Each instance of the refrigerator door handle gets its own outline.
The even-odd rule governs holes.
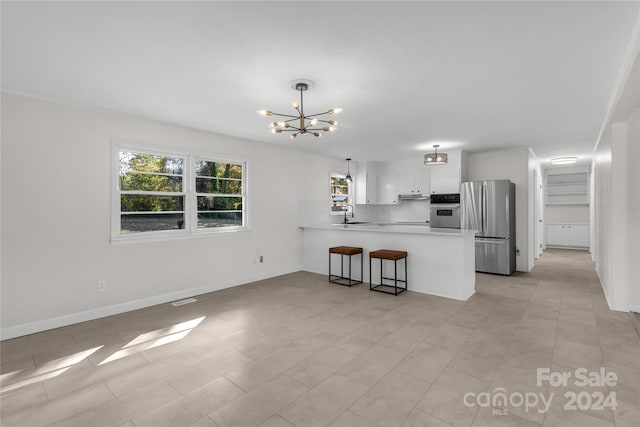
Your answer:
[[[488,222],[487,207],[487,184],[484,180],[482,184],[481,199],[481,220],[482,232],[483,234],[487,232],[488,227],[487,220]]]
[[[499,244],[506,244],[508,241],[508,239],[484,239],[476,238],[476,242],[479,243]]]

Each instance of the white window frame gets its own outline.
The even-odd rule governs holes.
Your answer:
[[[332,179],[335,178],[342,178],[342,179],[346,178],[346,174],[337,172],[331,172],[329,178],[329,209],[330,215],[344,215],[346,211],[332,211],[332,203],[331,199],[333,195],[332,190]],[[350,205],[353,211],[353,182],[348,182],[347,205]]]
[[[250,225],[248,187],[249,165],[247,161],[233,159],[215,154],[174,149],[146,144],[117,140],[113,140],[111,144],[111,204],[110,208],[111,216],[111,244],[178,239],[209,236],[226,235],[230,233],[248,231],[250,230]],[[126,234],[121,234],[121,205],[120,198],[121,194],[119,177],[120,169],[120,151],[128,151],[168,157],[178,157],[184,159],[182,192],[168,192],[156,193],[160,195],[184,195],[184,225],[182,229],[141,232]],[[196,160],[203,160],[211,162],[230,163],[242,165],[242,173],[241,188],[243,225],[230,227],[214,228],[197,228],[197,202],[195,166]]]

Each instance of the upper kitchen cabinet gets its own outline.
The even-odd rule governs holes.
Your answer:
[[[359,162],[357,168],[357,172],[355,180],[356,188],[356,193],[355,204],[397,204],[398,197],[397,184],[397,175],[387,171],[387,165],[383,162]]]
[[[377,199],[379,204],[397,204],[398,199],[397,180],[397,174],[386,173],[378,176],[378,195]]]
[[[448,155],[448,163],[444,165],[437,165],[427,166],[430,170],[431,178],[430,182],[432,194],[460,193],[460,183],[467,180],[467,155],[461,150],[444,150]]]
[[[430,174],[427,170],[422,172],[408,173],[402,173],[397,175],[397,193],[401,195],[420,194],[430,194]]]

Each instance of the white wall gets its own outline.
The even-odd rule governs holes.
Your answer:
[[[529,257],[530,260],[532,255],[534,259],[538,259],[542,254],[543,248],[545,247],[544,234],[544,226],[546,219],[544,192],[544,178],[540,161],[530,149],[529,158],[530,190],[530,207],[531,217],[529,226],[531,227],[533,235],[532,239],[529,243],[531,250]]]
[[[589,205],[564,205],[560,206],[554,205],[546,205],[546,219],[548,224],[590,224],[589,209]]]
[[[636,312],[640,313],[640,202],[640,105],[629,115],[628,122],[628,136],[627,159],[628,163],[627,172],[627,181],[629,185],[627,196],[628,196],[628,215],[627,238],[629,242],[627,256],[628,256],[629,276],[629,309]]]
[[[622,311],[640,311],[640,267],[638,261],[640,257],[640,69],[640,20],[631,43],[628,58],[622,70],[620,79],[612,100],[608,117],[605,123],[594,152],[593,172],[594,176],[594,224],[595,247],[594,256],[599,277],[610,308]]]
[[[301,238],[297,227],[299,200],[315,201],[319,206],[328,199],[329,173],[347,168],[345,162],[265,143],[257,143],[134,117],[80,108],[13,95],[2,94],[2,243],[2,284],[1,319],[3,339],[166,301],[297,270],[301,267]],[[251,231],[180,240],[110,245],[110,142],[112,138],[203,152],[249,162]],[[107,280],[107,293],[97,293],[97,280]],[[258,250],[264,257],[264,264],[253,263]]]
[[[486,180],[509,179],[515,184],[516,190],[516,245],[519,250],[519,254],[516,258],[516,267],[517,271],[529,272],[533,267],[533,261],[534,255],[530,243],[533,237],[532,219],[533,215],[532,197],[529,192],[532,186],[533,166],[534,162],[530,162],[530,151],[526,148],[514,149],[470,154],[468,158],[468,181]]]

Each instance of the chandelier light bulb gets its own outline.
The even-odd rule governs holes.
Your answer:
[[[343,109],[341,108],[331,108],[333,109],[328,110],[328,114],[337,114],[343,111]]]
[[[276,127],[271,129],[271,132],[275,134],[277,133],[281,133],[283,129],[279,128]]]
[[[294,139],[296,138],[298,134],[296,133],[294,133],[290,135],[290,139]]]
[[[313,135],[318,138],[319,138],[323,135],[322,134],[318,132],[314,132]]]
[[[286,123],[282,121],[277,121],[279,122],[274,122],[278,125],[276,126],[282,127],[286,127],[287,124]]]
[[[312,126],[317,124],[318,120],[314,118],[315,119],[313,119],[309,122],[309,126],[310,125]]]
[[[298,102],[294,101],[292,104],[292,105],[295,109],[299,109],[299,105],[300,106]]]
[[[257,111],[258,114],[264,116],[269,116],[273,115],[272,111],[262,109]]]
[[[333,120],[329,120],[327,123],[330,125],[335,126],[339,125],[338,124],[338,121]]]

